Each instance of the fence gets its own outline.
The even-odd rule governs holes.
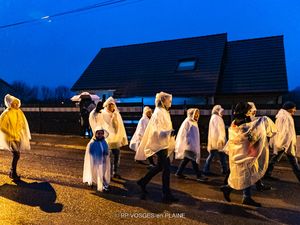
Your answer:
[[[79,107],[63,107],[59,106],[53,107],[36,107],[38,106],[31,107],[27,106],[22,108],[28,120],[31,131],[35,133],[56,134],[67,134],[80,135],[81,128],[80,123],[80,112]],[[201,106],[183,105],[173,106],[170,111],[174,129],[178,130],[181,124],[186,117],[186,109],[193,107],[201,108],[200,109],[199,127],[201,136],[201,142],[206,142],[208,127],[212,106],[206,105]],[[139,103],[123,104],[118,104],[118,109],[120,110],[129,139],[133,134],[139,119],[141,118],[143,106]],[[274,120],[279,107],[277,106],[270,107],[270,105],[266,105],[264,106],[256,106],[261,109],[257,111],[257,115],[266,115]],[[224,106],[225,109],[224,114],[224,121],[227,127],[230,125],[231,119],[231,106]],[[300,134],[300,110],[297,110],[295,117],[294,116],[297,135]],[[149,106],[153,109],[154,109],[154,106]]]

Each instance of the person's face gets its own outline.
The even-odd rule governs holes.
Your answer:
[[[197,110],[194,114],[194,120],[197,121],[198,121],[198,120],[200,116],[200,112]]]
[[[16,109],[18,109],[18,102],[19,101],[15,100],[11,103],[11,108]]]
[[[102,130],[98,130],[97,132],[96,130],[95,137],[97,140],[102,140],[104,137],[104,131]]]
[[[171,106],[171,104],[172,102],[170,97],[165,97],[162,102],[164,102],[162,103],[166,106],[164,107],[170,108]]]
[[[296,111],[296,107],[293,108],[288,110],[287,111],[293,116],[294,116]]]
[[[150,110],[146,112],[146,116],[150,119],[152,115],[152,111]]]
[[[111,104],[108,104],[107,108],[110,112],[114,112],[115,110],[115,105],[113,103],[109,103]]]

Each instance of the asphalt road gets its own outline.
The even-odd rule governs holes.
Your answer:
[[[135,181],[147,172],[146,165],[135,163],[133,159],[134,153],[126,149],[122,150],[121,163],[121,171],[122,179],[115,180],[111,183],[112,191],[108,194],[98,193],[82,184],[82,171],[85,145],[87,140],[71,136],[43,136],[35,135],[33,139],[32,150],[22,153],[19,165],[19,172],[22,176],[22,182],[15,184],[7,176],[10,167],[11,155],[6,151],[0,151],[0,224],[6,225],[48,224],[148,224],[242,224],[300,224],[300,185],[295,177],[286,161],[281,162],[274,171],[274,176],[280,179],[276,181],[265,181],[273,186],[273,190],[258,193],[253,187],[253,198],[263,204],[262,208],[247,207],[240,204],[243,193],[237,191],[232,194],[232,203],[225,202],[219,188],[223,180],[221,175],[212,176],[207,183],[197,183],[190,167],[186,171],[190,178],[184,180],[176,178],[174,175],[179,161],[173,161],[171,180],[171,185],[174,195],[180,199],[178,203],[169,205],[161,202],[161,176],[159,175],[151,182],[148,188],[149,194],[147,200],[140,200],[140,191]],[[220,166],[216,160],[212,169],[216,174],[220,174]]]

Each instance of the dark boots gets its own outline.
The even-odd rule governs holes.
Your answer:
[[[20,180],[20,176],[17,175],[17,164],[20,157],[20,152],[16,151],[14,151],[13,152],[12,151],[13,157],[11,169],[9,175],[10,178],[16,181],[19,181]]]
[[[259,203],[255,201],[250,197],[247,197],[243,199],[242,204],[256,207],[260,207],[263,206]]]

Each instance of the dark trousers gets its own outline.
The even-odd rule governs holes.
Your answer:
[[[20,152],[19,150],[20,146],[20,142],[12,142],[11,145],[12,149],[12,153],[13,157],[11,167],[11,173],[16,174],[17,174],[17,164],[20,157]]]
[[[190,159],[186,157],[184,157],[184,158],[181,162],[176,173],[177,175],[181,175],[183,172],[187,164],[191,161],[193,168],[193,169],[195,172],[197,177],[200,177],[201,175],[200,171],[199,173],[199,168],[197,163],[193,160]]]
[[[157,164],[148,171],[146,175],[142,178],[141,177],[140,181],[143,185],[147,185],[153,177],[162,171],[162,190],[164,195],[168,195],[171,194],[170,191],[170,161],[168,157],[168,153],[167,149],[163,149],[156,153],[157,157]]]
[[[111,149],[112,153],[111,162],[112,174],[118,174],[119,170],[120,162],[120,149]]]
[[[205,173],[209,173],[210,171],[210,166],[211,162],[216,155],[218,155],[222,166],[223,172],[222,170],[223,174],[226,174],[228,169],[226,160],[227,156],[224,152],[220,152],[217,150],[211,150],[208,157],[207,157],[204,167],[203,172]]]
[[[243,192],[243,199],[247,198],[251,198],[251,186],[248,187],[242,190]],[[226,185],[229,190],[231,191],[234,189],[232,188],[228,185]]]
[[[150,165],[155,165],[154,161],[153,156],[151,156],[147,158]]]
[[[273,155],[269,163],[268,170],[267,168],[266,176],[271,176],[272,172],[274,168],[275,164],[279,162],[285,152],[286,151],[280,151],[276,154],[278,155]],[[294,156],[287,154],[286,155],[290,164],[292,168],[294,173],[299,181],[300,181],[300,170],[297,158]]]

